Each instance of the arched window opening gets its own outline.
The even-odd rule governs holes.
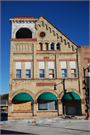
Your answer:
[[[38,110],[57,110],[57,97],[53,94],[49,92],[46,92],[44,93],[39,96],[37,102],[38,100]]]
[[[45,46],[44,50],[48,50],[48,43],[45,43],[44,48]]]
[[[31,111],[33,108],[33,99],[29,94],[22,92],[23,93],[18,93],[13,99],[12,101],[13,105],[13,111]]]
[[[42,50],[42,43],[39,43],[38,48],[38,50]]]
[[[32,32],[27,28],[23,28],[19,29],[16,33],[16,38],[32,38]]]
[[[56,46],[56,50],[60,50],[60,43],[57,43]]]
[[[51,50],[54,50],[54,43],[51,43]]]

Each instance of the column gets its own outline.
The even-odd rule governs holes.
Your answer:
[[[58,116],[62,116],[62,112],[63,114],[62,109],[62,103],[61,99],[58,99]]]
[[[85,113],[85,108],[84,99],[81,99],[81,110],[82,116],[83,116],[87,115]]]
[[[71,78],[71,74],[70,67],[70,61],[67,61],[67,78]]]
[[[25,62],[22,62],[22,66],[21,75],[22,73],[21,78],[23,78],[24,80],[25,76]]]
[[[12,100],[9,100],[8,103],[8,121],[12,119],[12,112],[11,114],[12,110]]]
[[[45,78],[48,79],[49,77],[49,76],[48,73],[49,75],[48,71],[49,73],[48,68],[48,61],[46,61],[45,64]]]
[[[37,100],[33,100],[33,116],[37,116]]]

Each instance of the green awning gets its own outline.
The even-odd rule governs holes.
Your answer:
[[[46,93],[41,94],[38,99],[39,100],[57,100],[57,97],[53,94],[49,92],[44,92]]]
[[[31,96],[29,94],[25,93],[20,93],[16,95],[13,99],[13,101],[32,101],[33,100]]]
[[[72,92],[69,92],[65,94],[62,98],[62,100],[80,100],[80,98],[76,93]]]

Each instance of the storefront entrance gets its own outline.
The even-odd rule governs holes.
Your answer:
[[[69,92],[65,94],[62,99],[63,105],[63,114],[66,115],[80,115],[81,113],[81,102],[80,98],[76,93],[72,92]]]

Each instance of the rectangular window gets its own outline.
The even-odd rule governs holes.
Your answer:
[[[48,62],[48,64],[49,76],[50,80],[52,78],[54,78],[54,62]]]
[[[57,110],[57,101],[47,101],[43,100],[45,101],[38,101],[38,110]]]
[[[31,78],[31,62],[25,62],[25,78],[28,78],[26,79]]]
[[[45,62],[39,62],[39,78],[45,78]]]
[[[71,74],[71,78],[73,78],[77,77],[76,70],[76,61],[70,61],[70,66]]]
[[[16,78],[21,78],[21,70],[16,69]]]
[[[61,74],[62,78],[67,78],[67,68],[66,61],[61,61]]]
[[[21,78],[21,62],[16,62],[16,78]]]

